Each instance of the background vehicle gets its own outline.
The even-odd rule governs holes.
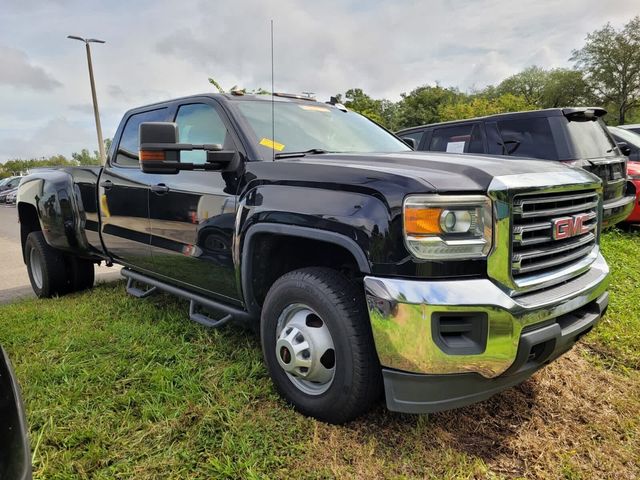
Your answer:
[[[0,184],[0,192],[2,192],[16,188],[17,188],[20,182],[23,177],[19,176],[13,176],[15,177],[10,177],[7,179],[5,179],[4,183]]]
[[[610,133],[616,142],[625,143],[629,150],[627,156],[630,161],[640,161],[640,134],[634,132],[634,131],[617,127],[607,127]]]
[[[523,380],[570,348],[600,320],[608,305],[608,268],[599,250],[602,185],[592,174],[557,163],[526,159],[506,165],[502,158],[470,157],[463,163],[449,155],[411,151],[403,142],[368,120],[338,104],[326,104],[290,95],[266,96],[209,94],[154,104],[128,111],[118,128],[105,167],[80,167],[38,171],[24,179],[18,190],[18,208],[25,261],[34,290],[40,298],[91,287],[93,280],[93,262],[122,263],[128,292],[141,298],[161,289],[190,300],[190,319],[214,328],[235,320],[259,329],[265,363],[279,393],[303,413],[335,424],[347,421],[366,411],[384,390],[390,410],[418,413],[454,408],[479,401]]]
[[[31,479],[31,461],[30,448],[27,433],[27,426],[18,384],[15,378],[7,355],[2,347],[0,347],[0,420],[0,469],[0,479],[25,480]]]
[[[629,124],[627,125],[619,125],[618,128],[619,128],[627,130],[640,134],[640,124]]]
[[[640,162],[632,162],[634,161],[628,163],[628,172],[630,180],[635,184],[637,193],[636,196],[635,208],[627,218],[624,222],[631,223],[640,223]]]
[[[10,196],[14,196],[13,197],[15,203],[15,194],[17,193],[18,189],[17,187],[14,188],[5,190],[1,192],[0,193],[0,204],[7,203],[9,203],[7,201]]]
[[[554,108],[542,110],[508,113],[409,128],[396,133],[403,139],[411,138],[416,145],[416,149],[454,153],[484,153],[511,157],[515,159],[534,158],[558,161],[587,170],[601,178],[604,188],[604,226],[610,226],[624,220],[633,208],[636,188],[626,179],[626,158],[610,136],[600,118],[607,113],[603,108]]]

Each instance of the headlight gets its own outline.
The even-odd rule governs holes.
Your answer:
[[[423,259],[465,259],[486,257],[491,249],[492,241],[492,204],[489,198],[477,195],[413,195],[407,197],[404,202],[403,213],[405,242],[408,249],[415,257]]]

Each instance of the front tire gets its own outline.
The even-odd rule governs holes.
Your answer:
[[[264,358],[271,377],[279,393],[301,413],[331,423],[340,424],[353,419],[366,412],[380,396],[382,389],[381,371],[375,349],[363,293],[357,286],[340,273],[329,268],[311,267],[287,273],[275,282],[267,294],[263,307],[261,322],[261,339]]]

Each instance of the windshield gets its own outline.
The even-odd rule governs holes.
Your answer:
[[[605,126],[601,120],[594,120],[587,119],[583,120],[569,120],[567,123],[568,133],[571,138],[575,153],[575,158],[588,159],[614,156],[618,155],[616,149],[616,145],[610,137]]]
[[[272,132],[272,103],[265,101],[237,101],[239,112],[246,120],[255,134],[255,141],[264,160],[271,160],[273,152],[272,147],[276,153],[305,152],[312,150],[331,152],[354,152],[358,153],[411,151],[409,147],[379,126],[355,112],[341,110],[331,105],[322,105],[315,103],[284,102],[280,101],[274,102],[274,127]]]

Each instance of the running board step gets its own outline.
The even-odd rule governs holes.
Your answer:
[[[227,323],[233,318],[231,314],[228,314],[219,319],[214,319],[210,317],[203,313],[198,312],[198,307],[202,306],[192,299],[190,302],[189,315],[191,320],[200,324],[208,328],[217,328],[221,327]]]
[[[124,268],[121,271],[121,275],[127,279],[126,292],[138,298],[144,298],[159,290],[184,298],[190,302],[189,313],[189,319],[209,328],[219,328],[233,320],[250,327],[255,324],[255,318],[242,309],[203,296],[164,282],[152,277]],[[202,312],[202,310],[219,312],[223,315],[218,319],[213,318]]]
[[[149,286],[137,281],[130,277],[127,279],[126,292],[129,294],[137,298],[145,298],[149,296],[154,293],[158,289],[154,286]],[[147,287],[145,291],[137,286],[143,286]]]

